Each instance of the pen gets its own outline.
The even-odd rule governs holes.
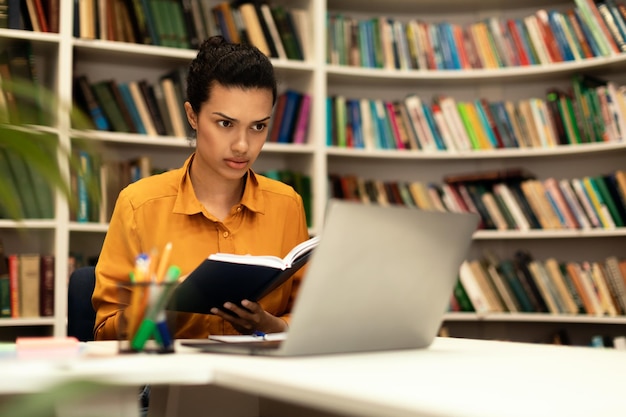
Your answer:
[[[171,285],[159,286],[151,298],[147,312],[131,342],[131,349],[139,351],[143,350],[145,344],[150,337],[158,331],[165,349],[171,347],[171,336],[163,331],[158,329],[157,320],[161,328],[166,325],[164,311],[165,306],[175,286],[174,284],[180,275],[181,271],[178,266],[173,265],[168,268],[164,283]],[[163,315],[163,320],[159,320],[161,312]]]
[[[266,337],[266,333],[256,330],[254,332],[253,330],[252,336],[262,338],[260,339],[265,339]]]

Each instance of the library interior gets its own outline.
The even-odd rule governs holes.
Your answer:
[[[626,0],[0,0],[0,416],[555,416],[621,415],[626,370]],[[247,355],[210,353],[177,335],[174,301],[197,304],[184,312],[205,325],[202,342],[287,342],[289,333],[249,328],[221,307],[204,302],[210,297],[236,297],[228,300],[240,313],[272,315],[263,306],[279,304],[287,325],[299,294],[315,294],[313,259],[324,244],[333,201],[477,220],[464,257],[454,268],[445,300],[437,304],[434,286],[440,266],[404,271],[411,281],[430,279],[434,312],[416,305],[406,321],[412,332],[433,321],[435,330],[423,347],[418,341],[393,348],[394,320],[382,325],[386,311],[376,307],[368,337],[390,338],[387,348],[269,358],[252,349]],[[277,84],[269,121],[253,122],[266,136],[255,163],[244,171],[240,194],[226,221],[212,215],[196,189],[194,215],[214,225],[211,236],[220,252],[203,254],[206,271],[176,288],[190,274],[185,254],[176,247],[156,247],[152,266],[137,263],[125,281],[111,282],[111,273],[96,268],[108,232],[147,221],[138,217],[121,223],[120,191],[178,172],[196,188],[191,161],[207,158],[196,147],[205,140],[190,116],[203,114],[188,104],[189,67],[203,45],[219,36],[227,43],[251,45],[272,66]],[[367,298],[358,302],[346,297],[345,321],[363,319],[356,305],[379,305],[388,292],[382,276],[354,265],[386,253],[433,251],[430,263],[455,259],[453,245],[463,245],[461,230],[456,240],[428,227],[382,231],[376,243],[356,254],[348,244],[334,254],[338,261],[335,275],[337,292],[346,286],[353,267],[363,279],[352,284],[383,291],[358,291]],[[97,340],[94,288],[106,284],[128,297],[129,310],[120,309],[117,340]],[[290,214],[265,212],[245,192],[271,186],[297,197],[301,225]],[[233,284],[244,276],[252,278],[268,267],[259,255],[271,255],[283,263],[267,273],[262,289]],[[282,239],[258,225],[270,216],[284,222],[277,229],[283,240],[274,245],[274,253],[254,253],[259,241]],[[171,219],[149,218],[155,229],[124,243],[130,249],[151,238]],[[239,245],[233,219],[260,228]],[[224,85],[227,92],[242,90],[245,94],[266,88],[257,78],[251,84]],[[229,263],[218,293],[207,278]],[[388,317],[412,296],[397,290]],[[236,128],[239,120],[219,110],[220,124]],[[311,335],[323,338],[326,329],[307,321]],[[380,259],[382,271],[405,259]],[[341,335],[354,341],[368,339],[354,330]],[[320,318],[335,294],[319,300]],[[222,90],[217,77],[205,98]],[[361,227],[376,231],[382,218]],[[304,254],[288,253],[298,243]]]

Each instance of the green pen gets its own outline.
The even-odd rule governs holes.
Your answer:
[[[150,303],[147,312],[131,342],[131,348],[136,351],[142,351],[147,341],[152,335],[156,333],[157,327],[157,319],[159,315],[163,310],[175,286],[174,284],[180,275],[181,271],[178,266],[173,265],[168,268],[164,281],[164,286],[159,287],[155,293],[151,294],[150,299]]]

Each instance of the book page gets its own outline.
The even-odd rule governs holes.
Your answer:
[[[276,256],[268,255],[244,255],[224,253],[216,253],[209,256],[210,260],[251,265],[257,265],[270,267],[284,270],[290,267],[296,259],[309,252],[317,246],[319,242],[319,237],[313,237],[297,245],[282,259]]]

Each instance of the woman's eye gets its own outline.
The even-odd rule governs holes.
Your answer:
[[[252,129],[258,132],[259,132],[263,131],[266,127],[267,125],[264,123],[260,123],[252,126]]]
[[[217,122],[220,127],[231,127],[233,123],[227,120],[221,120]]]

